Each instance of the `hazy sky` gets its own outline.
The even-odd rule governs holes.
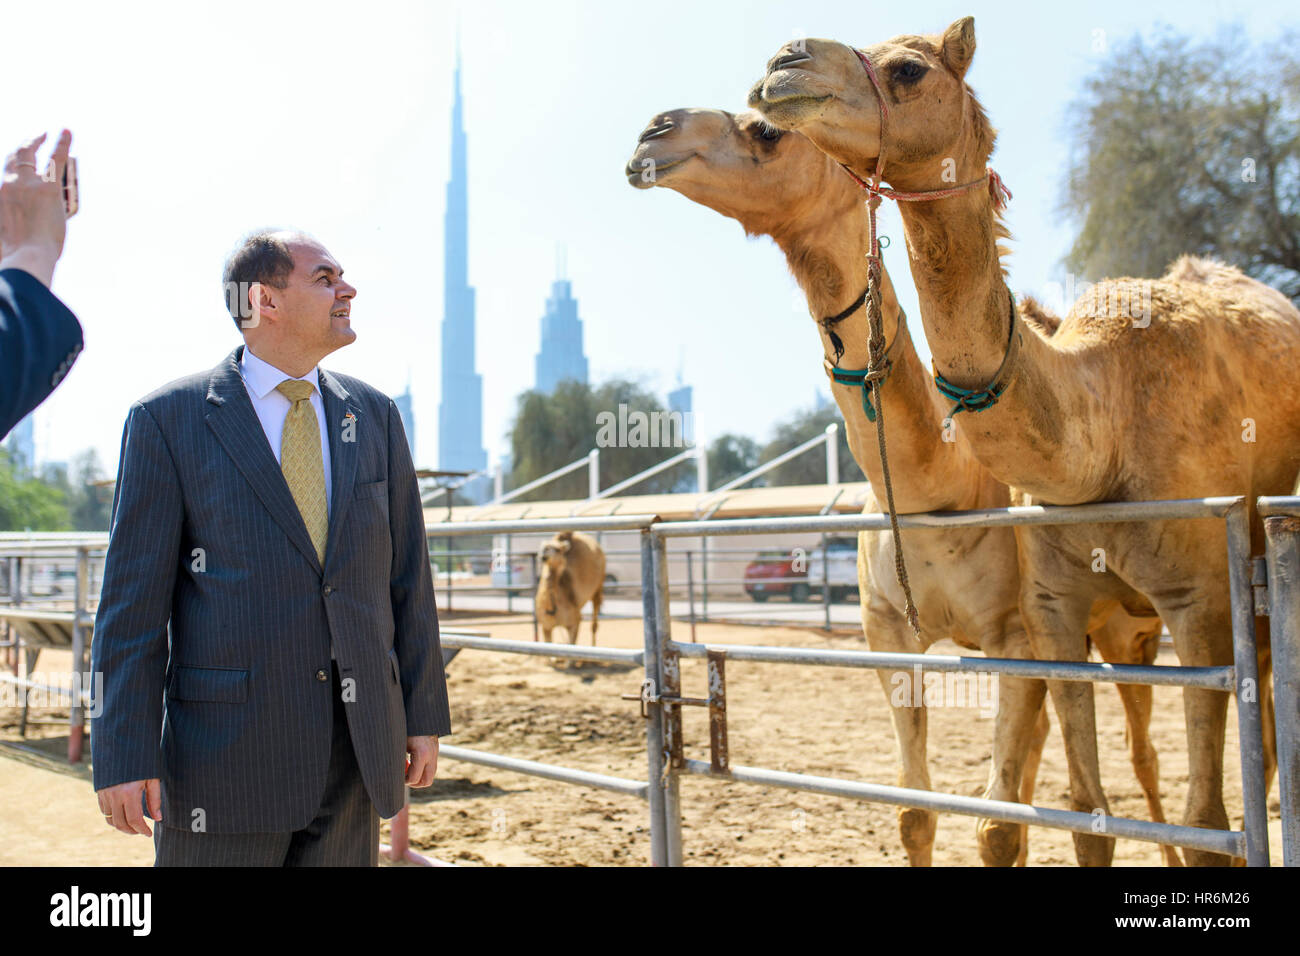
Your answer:
[[[460,17],[469,162],[470,280],[477,289],[478,369],[484,377],[485,445],[493,462],[504,449],[516,394],[532,385],[541,316],[562,241],[584,328],[593,383],[614,375],[640,376],[662,395],[679,369],[695,390],[695,430],[706,441],[727,430],[767,439],[773,424],[826,390],[818,336],[780,254],[768,240],[747,240],[738,226],[666,190],[634,191],[621,173],[643,126],[659,110],[687,106],[739,109],[770,55],[795,35],[830,37],[863,46],[902,32],[935,32],[965,13],[975,15],[978,49],[968,78],[1001,132],[993,164],[1012,190],[1012,289],[1050,295],[1073,231],[1055,215],[1066,157],[1062,111],[1114,44],[1163,22],[1201,36],[1234,19],[1258,40],[1299,19],[1290,2],[1031,3],[703,2],[677,5],[521,2],[431,3],[259,2],[2,4],[0,46],[5,76],[0,102],[0,147],[6,152],[40,130],[73,129],[83,210],[72,222],[54,288],[84,323],[86,348],[63,384],[37,414],[38,458],[59,460],[92,445],[112,474],[130,402],[173,378],[216,365],[240,340],[223,307],[219,272],[239,235],[264,224],[311,231],[337,256],[358,291],[351,318],[358,340],[322,362],[395,394],[411,379],[417,422],[417,465],[436,465],[444,211],[455,27]],[[900,243],[887,259],[906,310],[918,314]],[[885,204],[883,232],[900,236],[897,213]]]

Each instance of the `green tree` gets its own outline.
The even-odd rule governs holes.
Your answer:
[[[8,451],[0,448],[0,531],[45,531],[68,530],[71,526],[65,490],[56,481],[48,482],[36,477],[21,477],[15,472],[12,457]]]
[[[812,408],[799,412],[791,419],[776,426],[773,439],[765,445],[760,456],[760,462],[769,461],[824,432],[828,425],[835,423],[839,425],[837,439],[840,481],[862,481],[866,479],[853,457],[848,445],[845,424],[836,405],[829,403],[818,408]],[[825,483],[827,476],[825,452],[822,448],[799,455],[766,474],[767,484],[777,486]]]
[[[760,448],[757,442],[747,436],[732,434],[723,434],[714,440],[707,453],[709,480],[710,486],[717,487],[753,469],[759,464]],[[761,476],[746,487],[758,487],[764,485],[766,476]]]
[[[512,470],[505,483],[507,490],[521,486],[588,454],[597,444],[604,415],[617,422],[621,413],[628,422],[633,414],[667,414],[657,397],[640,383],[615,378],[596,387],[573,380],[562,380],[550,395],[532,390],[518,396],[515,419],[509,432],[512,452]],[[645,435],[646,444],[637,444],[630,430],[620,444],[600,448],[599,469],[600,488],[606,488],[681,452],[686,445],[649,444],[679,438],[676,431],[670,429],[669,435]],[[548,500],[587,497],[588,490],[588,470],[580,468],[514,500]],[[628,494],[651,494],[671,491],[695,465],[689,460],[650,477],[629,489]]]
[[[92,448],[74,455],[70,465],[71,476],[67,499],[72,528],[79,531],[105,531],[109,529],[112,489],[96,484],[105,478],[96,451]]]
[[[1072,272],[1092,280],[1113,276],[1158,277],[1180,253],[1215,256],[1274,286],[1295,300],[1300,299],[1300,50],[1295,33],[1252,47],[1236,29],[1199,42],[1165,30],[1149,41],[1139,37],[1112,49],[1067,112],[1073,147],[1061,209],[1081,227],[1064,263]]]

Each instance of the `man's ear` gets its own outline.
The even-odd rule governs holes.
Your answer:
[[[976,46],[974,20],[970,15],[953,22],[944,32],[941,43],[940,55],[945,63],[958,79],[963,79],[973,58]]]
[[[248,318],[241,320],[241,327],[246,329],[259,327],[264,316],[273,319],[278,318],[277,307],[269,289],[259,282],[249,283],[247,295],[248,299],[247,304],[250,310]]]

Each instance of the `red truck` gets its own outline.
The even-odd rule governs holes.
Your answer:
[[[793,556],[789,551],[777,550],[760,551],[758,557],[746,566],[744,573],[744,590],[755,602],[762,602],[774,594],[788,594],[792,602],[806,602],[810,595],[810,588],[807,582],[806,560],[799,563],[803,569],[795,570],[792,566]]]

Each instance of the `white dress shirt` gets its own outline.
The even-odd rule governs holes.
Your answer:
[[[279,384],[291,376],[259,358],[245,344],[240,363],[240,370],[245,386],[276,461],[281,461],[282,432],[285,420],[293,403],[276,388]],[[328,516],[332,497],[331,460],[324,406],[319,387],[319,370],[318,366],[299,379],[308,382],[314,387],[309,400],[316,413],[321,442]],[[335,660],[336,656],[331,645],[331,659]]]
[[[319,367],[314,368],[304,376],[298,377],[289,375],[256,356],[246,345],[240,361],[240,370],[245,386],[276,461],[280,462],[283,425],[293,403],[276,388],[286,379],[295,378],[309,382],[314,388],[309,400],[316,413],[321,442],[328,515],[331,511],[332,492],[331,459],[324,406],[319,387]]]

